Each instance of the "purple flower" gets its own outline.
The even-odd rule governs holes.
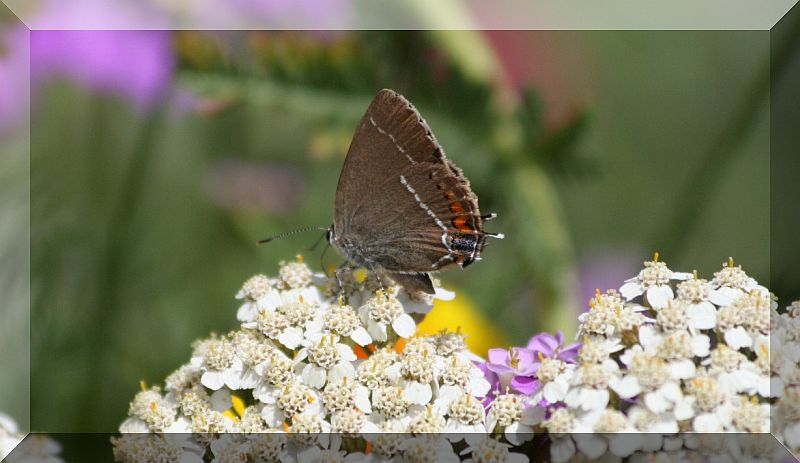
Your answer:
[[[509,387],[523,394],[529,395],[535,391],[538,386],[538,382],[535,377],[535,373],[538,367],[538,363],[535,353],[531,350],[520,347],[514,347],[510,349],[495,348],[488,350],[488,359],[486,363],[486,368],[498,375],[500,382],[500,387]]]
[[[543,358],[555,358],[568,363],[576,363],[577,354],[581,347],[581,343],[573,343],[566,347],[562,348],[563,340],[563,334],[559,329],[555,337],[549,333],[543,332],[531,338],[526,348],[536,353],[536,359],[537,367]]]
[[[171,37],[169,31],[139,30],[55,30],[51,31],[32,31],[31,36],[31,82],[39,83],[54,76],[67,78],[94,90],[115,93],[128,98],[139,108],[146,108],[158,102],[165,94],[170,85],[174,64]]]
[[[474,362],[477,367],[483,372],[485,379],[490,383],[490,388],[486,395],[482,400],[484,408],[488,408],[494,400],[497,395],[501,393],[500,388],[500,380],[497,374],[489,369],[487,362]]]

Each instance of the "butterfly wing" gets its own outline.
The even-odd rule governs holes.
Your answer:
[[[337,188],[334,224],[336,234],[347,239],[353,245],[348,247],[351,260],[364,262],[390,272],[412,275],[433,271],[451,263],[467,264],[478,255],[483,244],[482,221],[475,196],[462,172],[446,156],[427,124],[409,102],[392,90],[381,90],[370,105],[358,126],[346,158]],[[412,278],[418,285],[429,286],[420,277]]]

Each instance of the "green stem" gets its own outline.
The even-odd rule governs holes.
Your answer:
[[[130,248],[133,237],[130,231],[133,216],[142,199],[147,170],[153,155],[153,146],[158,129],[163,121],[162,114],[163,108],[142,116],[143,124],[134,146],[129,165],[119,191],[118,203],[112,210],[105,235],[106,241],[102,260],[97,277],[99,310],[95,315],[93,334],[88,343],[88,348],[95,356],[96,367],[94,369],[98,376],[91,381],[83,399],[85,409],[84,418],[90,430],[101,423],[93,422],[100,414],[99,409],[106,406],[103,398],[106,355],[114,342],[111,332],[110,325],[120,307],[121,272],[125,250]]]

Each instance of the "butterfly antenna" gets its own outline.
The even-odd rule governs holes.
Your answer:
[[[257,241],[256,244],[260,245],[279,239],[299,233],[311,231],[326,231],[330,230],[326,227],[307,227],[283,233],[270,237]]]

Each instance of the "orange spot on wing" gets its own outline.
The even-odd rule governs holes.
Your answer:
[[[450,211],[457,214],[461,214],[465,212],[464,208],[460,202],[454,202],[450,204]]]
[[[366,456],[372,452],[373,448],[372,444],[368,441],[367,440],[364,452]]]
[[[473,228],[469,222],[469,217],[465,215],[460,215],[452,220],[453,225],[459,230],[463,232],[469,232],[473,231]]]

